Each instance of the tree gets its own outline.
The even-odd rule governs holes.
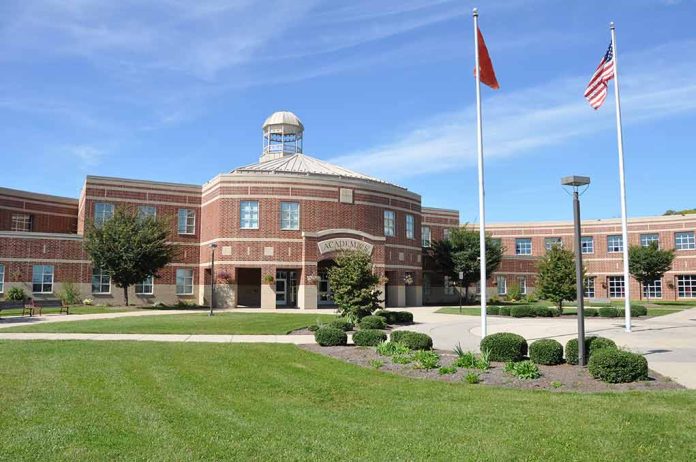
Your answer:
[[[362,251],[347,251],[340,254],[336,260],[336,265],[328,270],[329,283],[333,293],[333,298],[342,316],[346,317],[354,321],[370,314],[379,308],[381,291],[376,289],[379,282],[379,277],[373,273],[373,267],[370,256]]]
[[[465,226],[450,230],[448,239],[433,242],[429,252],[429,257],[433,260],[438,271],[454,280],[459,280],[459,272],[463,273],[463,278],[461,282],[465,290],[465,298],[468,298],[468,289],[470,285],[480,281],[480,239],[478,231]],[[496,241],[487,234],[486,239],[486,272],[489,276],[498,269],[505,249]]]
[[[559,311],[562,315],[563,305],[563,301],[572,301],[576,299],[577,293],[575,266],[574,255],[572,251],[564,249],[559,246],[554,246],[538,261],[538,272],[536,284],[536,293],[539,297],[552,301],[557,305]]]
[[[128,305],[128,287],[143,281],[150,276],[156,277],[159,270],[172,261],[176,253],[173,245],[168,243],[170,226],[168,221],[151,217],[141,218],[132,210],[124,208],[117,208],[112,218],[99,226],[95,226],[93,222],[88,223],[85,235],[85,248],[91,259],[93,268],[104,270],[110,274],[112,282],[118,287],[123,288],[126,305]]]
[[[663,215],[681,215],[692,214],[696,214],[696,209],[686,209],[678,211],[672,209],[668,209]]]
[[[659,250],[657,242],[652,242],[647,246],[633,246],[629,247],[629,271],[634,278],[640,283],[641,288],[647,283],[651,283],[662,278],[665,273],[671,269],[673,261],[675,257],[673,250]]]

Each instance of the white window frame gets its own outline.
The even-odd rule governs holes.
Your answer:
[[[688,275],[676,275],[677,289],[677,298],[696,298],[696,274],[690,274]]]
[[[581,253],[584,254],[593,254],[594,252],[594,240],[593,236],[582,236],[580,246],[581,244]]]
[[[94,205],[94,227],[101,227],[107,221],[113,217],[114,211],[114,204],[105,202],[96,202]]]
[[[138,214],[138,218],[142,219],[151,218],[155,219],[157,215],[157,207],[150,205],[141,205],[137,207]]]
[[[18,232],[31,232],[33,225],[33,217],[31,214],[23,213],[13,213],[11,216],[11,231]]]
[[[432,243],[431,236],[431,230],[429,226],[422,226],[421,229],[421,237],[422,247],[426,248],[430,247]]]
[[[653,299],[661,299],[663,291],[662,290],[662,280],[658,279],[650,283],[644,283],[642,289],[644,298]]]
[[[532,245],[532,238],[515,238],[515,254],[522,256],[528,256],[532,255],[533,248]]]
[[[409,239],[414,239],[415,237],[415,219],[414,215],[410,214],[406,214],[405,220],[406,228],[406,238]]]
[[[282,201],[280,204],[280,230],[300,230],[300,206],[299,202],[294,202]]]
[[[390,237],[394,237],[396,233],[396,228],[395,224],[396,218],[396,213],[391,210],[384,210],[384,235]]]
[[[33,265],[32,272],[32,293],[37,294],[49,294],[53,293],[54,284],[55,282],[54,278],[55,274],[53,265]],[[33,288],[38,284],[41,290],[37,291]],[[38,278],[39,282],[36,282]],[[48,290],[46,290],[48,285]]]
[[[657,242],[659,248],[659,233],[643,233],[645,234],[640,234],[640,245],[643,247],[649,247],[652,242]]]
[[[621,274],[621,276],[607,276],[607,290],[609,298],[619,298],[617,299],[625,298],[625,289],[624,278]]]
[[[451,230],[448,228],[444,228],[443,231],[443,240],[449,240]]]
[[[196,217],[196,212],[194,209],[184,208],[179,208],[177,216],[177,229],[179,235],[195,235]]]
[[[189,268],[180,268],[176,270],[176,295],[193,295],[193,286],[194,270]],[[190,291],[186,290],[190,287]],[[190,283],[187,282],[190,280]]]
[[[506,276],[499,276],[501,275],[497,276],[496,277],[497,295],[500,296],[507,295],[507,280]]]
[[[682,232],[675,232],[675,250],[696,250],[696,237],[693,231],[684,231]]]
[[[607,235],[607,253],[619,253],[623,252],[623,239],[622,235]],[[617,242],[615,242],[618,241],[618,245]]]
[[[583,294],[585,298],[596,298],[596,276],[589,276],[584,278],[583,290]]]
[[[98,295],[106,295],[111,294],[111,275],[107,272],[102,269],[92,269],[91,289],[91,293]],[[106,285],[107,290],[103,290]]]
[[[154,295],[154,276],[150,276],[141,282],[136,284],[135,285],[135,295]],[[149,287],[149,291],[145,288]]]
[[[544,238],[544,243],[545,249],[548,253],[553,247],[553,246],[557,245],[561,248],[563,248],[563,241],[561,237],[548,237]]]
[[[0,294],[3,294],[4,292],[4,284],[5,270],[5,266],[4,264],[0,264]]]
[[[521,295],[527,295],[527,280],[526,276],[518,276],[517,280]]]
[[[259,229],[259,201],[255,200],[250,200],[246,201],[241,201],[239,211],[240,209],[240,229]]]

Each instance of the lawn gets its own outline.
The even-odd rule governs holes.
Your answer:
[[[17,461],[166,460],[631,460],[694,460],[696,444],[696,393],[689,391],[672,392],[584,394],[526,391],[411,379],[355,366],[287,345],[92,342],[0,341],[0,388],[4,397],[0,412],[0,459]]]
[[[3,329],[0,332],[51,332],[149,334],[286,334],[294,330],[306,327],[319,321],[324,322],[334,319],[334,315],[325,314],[273,313],[219,313],[211,317],[204,313],[194,314],[143,316],[50,323],[40,323]]]
[[[79,314],[110,313],[114,312],[137,311],[142,308],[136,307],[130,307],[92,306],[81,305],[77,306],[71,306],[69,310],[70,314]],[[22,316],[22,308],[18,309],[0,310],[0,317]],[[42,314],[55,314],[59,313],[60,308],[56,307],[54,308],[45,308],[42,310]]]
[[[665,307],[657,306],[647,307],[648,312],[647,316],[653,317],[666,315],[682,311],[682,310],[696,307],[696,306],[678,305],[669,305]],[[459,307],[453,306],[439,308],[436,313],[451,314],[457,314],[475,316],[480,316],[480,307],[464,306],[460,312]],[[564,315],[576,315],[576,308],[573,306],[569,306],[563,308]],[[526,304],[525,306],[540,306],[549,307],[553,304]],[[588,304],[586,308],[596,307],[596,305]],[[511,304],[506,305],[507,306],[523,306],[522,304],[513,305]],[[623,310],[621,313],[621,318],[623,315]],[[489,305],[493,307],[498,305]]]

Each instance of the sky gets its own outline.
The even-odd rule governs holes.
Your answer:
[[[618,162],[613,82],[605,106],[594,112],[583,99],[584,89],[610,42],[609,21],[616,21],[629,216],[660,215],[667,209],[696,208],[696,28],[696,0],[507,0],[503,1],[425,0],[217,0],[192,2],[188,0],[5,0],[0,3],[0,186],[77,198],[86,174],[198,184],[237,167],[257,162],[262,147],[261,126],[266,117],[279,109],[295,112],[305,124],[304,153],[398,184],[422,195],[423,206],[459,209],[462,222],[478,222],[472,6],[480,8],[480,23],[501,87],[498,91],[482,87],[487,218],[489,222],[572,219],[572,201],[560,185],[560,177],[573,174],[591,176],[592,184],[582,197],[583,218],[620,217]]]

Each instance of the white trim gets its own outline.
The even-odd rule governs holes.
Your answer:
[[[22,208],[0,205],[0,209],[13,211],[22,212],[29,214],[35,214],[66,217],[77,219],[78,215],[77,213],[73,214],[50,212],[43,210],[39,210],[27,208]]]
[[[375,236],[365,232],[357,230],[342,228],[337,228],[335,229],[327,229],[316,232],[309,232],[303,231],[302,234],[303,237],[322,237],[333,234],[349,234],[358,235],[376,241],[386,241],[386,238],[383,236]]]
[[[359,201],[355,200],[353,204],[360,205],[364,205],[369,206],[378,207],[382,209],[387,209],[393,211],[397,210],[402,211],[408,213],[419,213],[414,210],[395,206],[388,204],[383,204],[364,201]]]
[[[261,198],[262,199],[276,199],[284,201],[298,201],[302,200],[306,201],[333,202],[337,203],[339,202],[338,198],[325,198],[309,196],[296,196],[284,195],[262,194],[253,194],[222,194],[201,204],[201,208],[207,206],[220,199],[240,199],[245,200]]]
[[[8,231],[0,231],[0,238],[36,239],[61,240],[83,240],[83,236],[78,234],[56,233],[32,232]]]
[[[140,203],[143,201],[140,199],[121,198],[111,197],[107,198],[94,196],[86,196],[86,199],[98,202],[124,202],[132,204],[135,202]],[[192,203],[175,202],[155,201],[147,201],[147,205],[165,205],[170,206],[196,208],[200,208],[200,202]]]

